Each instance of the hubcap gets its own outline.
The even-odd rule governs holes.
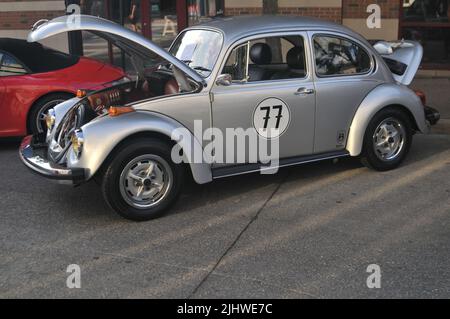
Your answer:
[[[373,143],[375,152],[378,158],[384,161],[391,161],[396,159],[401,153],[404,147],[405,143],[406,133],[405,129],[401,123],[397,119],[393,118],[388,118],[381,122],[375,131],[373,138]]]
[[[130,205],[138,209],[147,209],[157,205],[167,196],[172,186],[173,175],[169,164],[162,158],[156,155],[144,155],[136,158],[126,165],[121,174],[120,179],[120,191],[123,198]]]
[[[47,103],[43,106],[41,108],[36,119],[36,127],[38,131],[38,133],[43,133],[47,131],[46,123],[45,119],[46,113],[49,109],[65,101],[63,100],[54,100]]]

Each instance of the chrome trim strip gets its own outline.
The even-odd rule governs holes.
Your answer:
[[[254,173],[261,172],[287,167],[295,166],[303,164],[311,163],[325,160],[345,157],[349,157],[351,155],[347,151],[343,151],[338,153],[337,152],[331,153],[315,156],[305,156],[299,157],[297,161],[295,161],[288,163],[279,165],[274,167],[270,167],[264,166],[257,169],[252,169],[245,171],[221,175],[215,175],[213,169],[213,179],[219,179],[229,177],[242,175]],[[214,171],[216,172],[222,170],[231,170],[234,168],[227,167],[219,168]],[[245,165],[234,167],[238,170],[246,166],[254,166],[251,164],[247,164],[249,165]],[[290,159],[284,160],[286,161]],[[282,162],[283,160],[279,161]]]

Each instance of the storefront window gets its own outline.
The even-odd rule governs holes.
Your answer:
[[[224,0],[188,0],[188,10],[189,24],[190,26],[199,24],[211,20],[213,17],[223,15],[224,13]]]
[[[80,4],[82,14],[101,17],[115,22],[143,35],[167,50],[180,31],[187,26],[201,23],[223,13],[224,0],[67,0],[66,4]],[[126,68],[128,63],[121,49],[114,48],[111,44],[92,33],[83,31],[72,34],[70,40],[72,52],[94,58]]]
[[[450,68],[450,0],[403,0],[403,13],[401,17],[401,38],[418,41],[424,46],[424,52],[423,67],[428,68]]]
[[[449,6],[449,0],[403,0],[403,13],[404,21],[417,21],[440,22],[449,22],[448,14]]]
[[[178,28],[177,5],[177,0],[151,0],[151,4],[150,8],[151,12],[151,37],[154,42],[165,48],[169,47],[179,32]]]

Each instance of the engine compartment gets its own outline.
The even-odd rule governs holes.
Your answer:
[[[145,75],[143,79],[132,80],[100,91],[95,92],[87,96],[83,104],[84,104],[97,115],[103,114],[112,106],[123,106],[150,99],[169,95],[173,95],[183,93],[173,73],[165,70],[159,70]],[[195,91],[197,87],[194,83],[191,83],[192,91]]]

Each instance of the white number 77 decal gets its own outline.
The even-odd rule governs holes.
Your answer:
[[[254,113],[254,117],[253,122],[255,128],[262,137],[269,138],[275,138],[281,135],[287,128],[289,124],[290,113],[287,105],[283,101],[274,98],[270,98],[260,103],[257,107]]]

